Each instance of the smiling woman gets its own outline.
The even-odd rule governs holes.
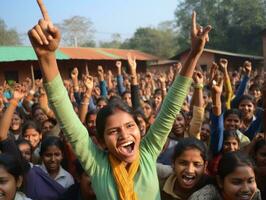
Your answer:
[[[23,170],[21,164],[18,160],[11,156],[6,154],[0,154],[0,199],[9,200],[19,199],[24,200],[31,200],[22,193],[17,191],[17,187],[18,188],[22,185],[23,175]]]
[[[229,152],[224,155],[221,160],[219,164],[218,170],[218,174],[216,184],[212,185],[212,184],[207,185],[193,194],[188,200],[261,200],[261,196],[256,184],[255,178],[254,167],[253,163],[250,158],[246,155],[240,152]]]
[[[176,116],[179,112],[190,87],[192,74],[198,60],[208,39],[208,32],[212,29],[209,25],[202,32],[196,28],[196,12],[192,16],[192,29],[191,34],[192,44],[191,51],[182,69],[174,82],[162,105],[161,110],[146,136],[140,141],[140,131],[133,117],[124,104],[116,100],[100,110],[96,120],[97,134],[102,146],[107,149],[103,152],[89,138],[87,130],[80,121],[74,111],[60,76],[55,56],[55,52],[58,47],[60,39],[60,32],[52,23],[44,6],[41,0],[38,1],[43,17],[35,27],[29,31],[29,37],[36,54],[38,58],[41,69],[46,82],[45,86],[49,101],[57,117],[63,131],[65,135],[71,144],[85,171],[91,178],[92,185],[98,199],[128,199],[132,200],[143,199],[160,200],[160,195],[159,186],[156,171],[156,160],[163,147]],[[136,60],[129,57],[128,61],[132,64],[136,65]]]

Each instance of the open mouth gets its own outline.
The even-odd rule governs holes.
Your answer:
[[[237,199],[242,200],[250,200],[251,199],[251,195],[249,194],[242,194],[238,195],[239,198]]]
[[[195,178],[195,176],[193,175],[182,175],[182,179],[184,183],[186,186],[190,186],[194,184]]]
[[[131,155],[134,150],[135,144],[133,141],[130,141],[126,142],[118,146],[119,151],[124,155],[127,156]]]
[[[5,196],[3,192],[0,192],[0,199],[4,198]]]

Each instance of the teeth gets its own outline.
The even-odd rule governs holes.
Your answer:
[[[128,141],[130,142],[127,142],[121,145],[122,146],[124,147],[129,145],[133,143],[133,141]]]

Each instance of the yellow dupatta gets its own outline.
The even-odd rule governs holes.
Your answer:
[[[139,167],[140,160],[139,156],[139,152],[138,155],[137,159],[132,162],[129,167],[127,171],[126,167],[126,163],[120,161],[111,154],[109,154],[109,159],[112,169],[113,174],[119,194],[120,200],[138,200],[137,194],[134,190],[134,177]]]

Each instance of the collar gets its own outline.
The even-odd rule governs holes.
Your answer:
[[[176,175],[175,174],[171,174],[167,179],[163,187],[163,191],[168,194],[177,199],[180,199],[181,200],[181,197],[177,196],[174,191],[174,187],[176,179]]]
[[[59,171],[57,175],[54,179],[55,181],[61,178],[65,178],[66,176],[66,174],[63,168],[60,166]],[[49,175],[49,174],[43,162],[41,166],[40,164],[40,167],[43,171]]]

